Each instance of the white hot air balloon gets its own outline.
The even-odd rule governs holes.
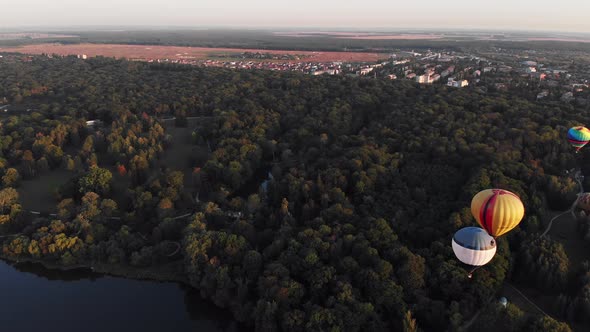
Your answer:
[[[452,248],[457,258],[464,263],[476,267],[485,265],[493,258],[496,252],[496,242],[494,238],[489,235],[484,229],[477,227],[466,227],[456,232],[452,240]]]

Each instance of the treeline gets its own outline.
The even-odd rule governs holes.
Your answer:
[[[206,30],[164,30],[156,31],[152,30],[102,31],[54,31],[53,33],[75,34],[76,38],[58,40],[63,43],[79,42],[84,43],[111,43],[120,44],[186,46],[240,48],[248,49],[330,51],[373,51],[380,52],[401,49],[427,50],[432,49],[452,49],[459,50],[467,48],[495,48],[521,50],[548,50],[565,49],[584,52],[589,50],[587,43],[547,41],[477,40],[477,36],[459,39],[451,37],[447,39],[399,39],[389,40],[347,39],[340,36],[331,36],[316,32],[307,32],[295,37],[281,35],[269,30],[234,30],[208,29]],[[516,37],[523,39],[536,36],[523,34]],[[396,34],[396,32],[389,33],[383,32],[384,35]],[[17,43],[24,43],[29,41],[22,40]],[[8,45],[15,45],[13,41]]]
[[[5,231],[20,231],[23,235],[3,242],[3,253],[15,258],[23,255],[70,262],[96,260],[141,266],[157,265],[179,257],[168,257],[171,241],[182,241],[184,272],[192,284],[218,305],[231,308],[237,319],[251,323],[259,330],[329,330],[366,331],[457,330],[496,293],[509,275],[519,280],[535,275],[533,283],[557,295],[569,286],[570,265],[564,251],[550,241],[537,240],[550,201],[554,209],[571,203],[567,195],[576,187],[563,177],[563,170],[575,167],[576,158],[564,137],[568,127],[583,122],[587,114],[571,105],[543,105],[530,102],[509,92],[482,94],[477,91],[381,80],[340,77],[311,77],[300,74],[159,65],[95,58],[88,60],[35,58],[29,63],[10,57],[0,62],[0,96],[14,102],[40,105],[34,114],[3,118],[2,137],[16,137],[2,152],[32,149],[35,139],[11,134],[30,123],[21,121],[36,114],[40,121],[53,120],[65,125],[64,154],[80,156],[79,174],[60,191],[57,218],[22,219],[12,185],[4,184],[8,199],[1,200]],[[526,216],[518,229],[498,241],[498,253],[492,262],[469,279],[465,268],[455,259],[450,244],[451,235],[461,227],[475,225],[469,210],[470,199],[479,189],[501,187],[517,193],[526,205]],[[189,221],[169,218],[183,205],[182,174],[158,167],[167,141],[165,131],[155,118],[172,115],[181,118],[191,115],[213,115],[210,125],[194,129],[193,140],[211,149],[211,157],[196,171],[202,197]],[[261,170],[271,174],[244,195],[236,195]],[[24,167],[22,157],[5,158],[4,177],[10,168]],[[104,127],[98,131],[84,130],[85,120],[101,119]],[[72,128],[78,128],[79,143],[73,142]],[[544,318],[531,324],[559,324]],[[37,94],[29,94],[35,87],[47,87]],[[124,188],[122,198],[112,188]],[[45,143],[60,146],[55,138]],[[492,322],[497,316],[481,319]],[[50,126],[43,133],[51,136]]]
[[[49,33],[76,35],[70,38],[55,38],[4,40],[0,41],[1,46],[14,46],[31,44],[50,43],[75,44],[82,43],[147,45],[208,47],[277,50],[328,51],[367,51],[388,53],[386,52],[411,49],[418,50],[441,49],[453,50],[476,49],[497,49],[521,51],[526,50],[541,50],[545,51],[566,50],[581,52],[588,52],[590,46],[586,43],[581,43],[552,40],[525,41],[524,39],[535,36],[524,34],[516,37],[524,40],[519,41],[511,40],[477,40],[477,36],[458,39],[453,37],[438,39],[348,39],[341,36],[332,36],[315,32],[304,33],[296,37],[278,34],[268,30],[222,30],[209,29],[205,30],[166,30],[88,31],[53,31]],[[382,33],[389,36],[397,33]]]
[[[526,38],[533,38],[539,36],[523,34],[517,35],[513,34],[514,38],[521,38],[521,41],[511,40],[477,40],[478,36],[459,38],[452,37],[439,39],[348,39],[343,36],[328,35],[316,32],[304,32],[296,37],[292,37],[269,30],[241,30],[231,29],[183,30],[172,30],[82,31],[50,31],[54,33],[72,35],[77,37],[61,38],[6,40],[0,41],[0,45],[11,46],[56,42],[64,44],[81,43],[144,45],[211,47],[238,48],[247,49],[320,51],[386,52],[412,49],[417,50],[441,49],[461,51],[467,49],[488,49],[492,48],[508,50],[541,50],[545,51],[564,50],[580,52],[588,52],[590,46],[586,43],[581,43],[551,40],[526,41]],[[382,35],[390,35],[401,34],[396,31],[389,33],[383,31]]]

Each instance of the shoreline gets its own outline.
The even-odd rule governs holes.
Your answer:
[[[118,264],[98,263],[77,264],[69,266],[65,266],[59,263],[26,257],[21,257],[17,259],[12,258],[0,253],[0,260],[10,264],[30,263],[40,265],[45,269],[63,271],[86,270],[89,272],[114,277],[123,278],[131,280],[174,283],[183,286],[189,287],[199,292],[200,289],[192,285],[184,274],[179,275],[178,267],[183,267],[183,260],[179,260],[153,268],[140,268]],[[251,331],[248,323],[238,319],[234,310],[230,307],[220,307],[210,298],[201,296],[200,298],[210,304],[222,310],[226,310],[235,322],[246,331]]]
[[[183,260],[179,260],[166,264],[150,268],[139,268],[117,264],[97,263],[89,263],[66,266],[55,262],[27,257],[12,258],[0,253],[0,261],[4,262],[10,265],[25,264],[32,264],[40,266],[51,271],[61,271],[65,272],[79,270],[83,270],[89,273],[88,278],[92,278],[91,274],[98,274],[102,276],[107,276],[137,281],[146,281],[158,283],[174,283],[182,288],[187,287],[199,293],[199,288],[192,286],[185,275],[178,270],[179,267],[183,267]],[[200,295],[199,298],[207,304],[225,312],[237,325],[239,331],[253,331],[249,323],[239,320],[232,308],[219,306],[210,298]],[[21,273],[28,273],[25,271],[18,271]]]
[[[91,272],[116,277],[120,277],[128,279],[164,282],[173,282],[193,287],[184,275],[180,276],[178,274],[179,271],[170,269],[182,264],[182,261],[176,261],[160,266],[161,270],[154,268],[139,268],[125,265],[101,263],[96,262],[92,263],[79,264],[67,266],[54,262],[26,257],[21,257],[17,259],[0,254],[0,260],[13,264],[26,263],[38,264],[49,270],[69,271],[83,269],[87,270]]]

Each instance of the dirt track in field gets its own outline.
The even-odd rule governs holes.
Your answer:
[[[27,54],[48,54],[71,55],[85,54],[89,57],[101,55],[101,56],[139,60],[154,60],[158,59],[181,60],[203,60],[217,58],[222,55],[240,54],[246,52],[256,52],[280,55],[287,54],[305,56],[300,60],[292,60],[280,62],[330,62],[334,61],[351,62],[373,62],[387,57],[386,54],[363,52],[323,52],[297,51],[249,49],[216,48],[169,46],[142,45],[98,44],[78,44],[66,45],[53,43],[51,44],[40,44],[15,47],[0,47],[0,52],[15,52]]]

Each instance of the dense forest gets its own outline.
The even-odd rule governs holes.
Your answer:
[[[15,106],[0,116],[0,227],[3,257],[10,259],[37,259],[65,265],[104,263],[153,269],[177,262],[178,273],[216,305],[230,308],[236,318],[262,331],[459,331],[481,308],[485,308],[473,326],[479,331],[570,331],[564,321],[588,328],[590,313],[590,264],[570,261],[562,245],[549,237],[539,238],[550,210],[566,210],[576,197],[577,184],[563,171],[589,164],[587,151],[574,154],[564,135],[570,126],[584,123],[589,114],[568,104],[536,103],[510,91],[484,94],[476,89],[418,85],[411,82],[345,77],[318,77],[267,71],[245,71],[143,63],[97,57],[88,60],[7,55],[0,62],[0,102]],[[462,227],[476,225],[468,208],[472,197],[482,189],[501,187],[519,194],[527,210],[520,227],[498,240],[498,252],[492,262],[468,278],[467,268],[455,259],[450,245],[452,234]],[[504,309],[496,305],[496,293],[506,281],[527,284],[555,297],[553,317],[527,314],[511,303]],[[57,173],[69,175],[54,193],[53,209],[41,214],[30,213],[21,202],[29,194],[24,185]],[[166,163],[166,154],[174,150],[173,130],[189,130],[192,144],[205,157],[188,155],[186,166]]]

